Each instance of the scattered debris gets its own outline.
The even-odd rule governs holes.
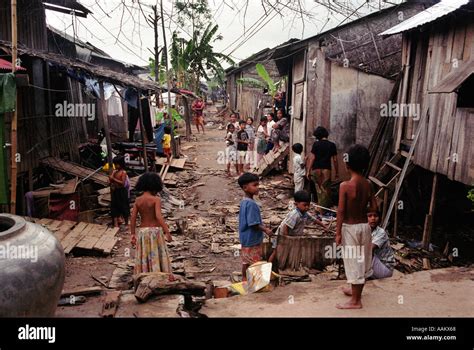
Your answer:
[[[113,272],[108,285],[108,288],[118,290],[127,290],[133,287],[133,270],[134,264],[129,261],[121,263],[114,263],[117,267]]]
[[[101,294],[104,290],[100,287],[94,286],[96,287],[89,287],[73,289],[74,290],[63,291],[61,294],[61,298],[63,298],[73,296],[85,296]]]
[[[102,312],[101,310],[100,316],[104,318],[111,318],[115,317],[120,301],[121,292],[119,291],[114,291],[112,292],[108,292],[105,297],[102,307]]]

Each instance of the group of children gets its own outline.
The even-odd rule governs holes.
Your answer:
[[[225,140],[226,144],[226,149],[225,154],[227,169],[227,175],[231,177],[231,167],[233,163],[235,166],[237,176],[243,174],[245,168],[250,169],[251,165],[253,162],[253,157],[255,146],[255,129],[253,125],[253,119],[248,117],[246,121],[242,120],[237,120],[237,114],[231,114],[230,122],[227,126],[227,131]]]
[[[347,280],[351,287],[343,289],[344,294],[351,297],[349,302],[335,306],[341,309],[353,309],[362,308],[361,297],[366,278],[386,278],[392,276],[395,262],[394,257],[387,234],[379,225],[380,220],[375,199],[372,192],[370,184],[363,174],[368,165],[370,158],[368,150],[364,146],[356,145],[349,150],[346,166],[350,175],[350,180],[343,182],[340,186],[337,216],[336,241],[337,245],[342,245],[343,259]],[[262,221],[259,207],[254,198],[259,192],[259,179],[255,174],[246,173],[239,178],[238,182],[245,194],[245,198],[241,201],[239,216],[239,236],[242,248],[241,254],[242,260],[242,277],[246,281],[246,272],[249,266],[263,259],[262,252],[263,234],[267,235],[272,243],[273,252],[269,258],[269,262],[274,262],[278,254],[278,239],[279,235],[298,236],[303,235],[304,227],[310,222],[316,223],[327,230],[326,226],[319,218],[311,216],[308,212],[311,201],[310,194],[302,190],[299,181],[304,175],[304,162],[302,158],[302,144],[293,145],[295,173],[298,169],[299,174],[295,178],[295,192],[294,196],[295,208],[288,213],[275,234]],[[358,252],[355,254],[348,254],[344,252]]]
[[[346,276],[351,288],[344,288],[342,292],[352,298],[346,303],[336,306],[341,309],[349,309],[362,308],[361,297],[365,282],[369,278],[384,278],[392,276],[395,263],[393,252],[386,232],[378,226],[380,220],[375,199],[372,192],[370,184],[363,174],[368,165],[370,158],[368,150],[364,146],[355,145],[348,151],[346,165],[351,179],[340,184],[336,232],[335,238],[337,245],[354,249],[343,249],[343,257]],[[227,155],[236,165],[236,170],[239,175],[238,183],[245,195],[240,204],[239,217],[239,237],[241,245],[242,279],[246,281],[246,272],[249,266],[264,259],[262,245],[265,234],[270,238],[273,250],[268,260],[275,263],[278,255],[278,236],[303,236],[305,226],[309,223],[315,223],[326,230],[327,226],[320,218],[310,214],[311,196],[304,189],[306,170],[302,144],[292,145],[295,189],[294,198],[295,207],[286,216],[274,234],[270,227],[264,225],[261,215],[261,210],[254,198],[259,194],[259,177],[251,173],[244,173],[244,167],[247,154],[255,146],[258,154],[268,147],[268,120],[262,120],[256,134],[252,125],[254,120],[238,121],[234,113],[227,128]],[[132,245],[136,247],[135,274],[150,272],[172,272],[166,241],[172,240],[169,229],[161,213],[161,202],[158,194],[163,188],[161,178],[155,173],[146,173],[140,177],[136,189],[143,194],[135,201],[131,218]],[[114,160],[115,171],[110,176],[112,195],[112,215],[115,222],[122,218],[128,221],[129,209],[128,179],[123,159],[119,157]],[[164,148],[169,153],[172,132],[168,129],[163,140]],[[345,255],[344,251],[360,252],[355,256]],[[226,166],[229,174],[231,162]],[[140,225],[137,230],[138,217],[140,217]]]
[[[257,166],[261,161],[264,155],[268,153],[272,150],[278,150],[282,144],[289,141],[289,124],[284,114],[284,110],[278,110],[276,119],[274,114],[270,113],[261,119],[257,129],[253,126],[254,122],[254,118],[248,118],[245,120],[238,120],[239,116],[235,113],[231,114],[229,122],[226,129],[226,150],[225,154],[227,169],[227,175],[231,177],[231,165],[235,165],[237,175],[242,175],[245,169],[250,169]]]

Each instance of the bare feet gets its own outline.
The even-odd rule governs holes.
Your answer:
[[[362,309],[362,302],[354,303],[350,301],[351,302],[349,302],[345,304],[337,304],[336,307],[338,309]]]
[[[350,296],[351,298],[352,294],[352,288],[345,286],[341,288],[342,292],[347,296]]]

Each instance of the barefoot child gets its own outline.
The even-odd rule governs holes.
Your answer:
[[[253,125],[254,121],[253,118],[249,117],[246,121],[247,124],[245,130],[247,133],[249,140],[247,158],[247,169],[252,169],[254,168],[256,164],[255,165],[256,160],[254,158],[254,153],[255,139],[256,137],[255,132],[255,128]]]
[[[368,150],[364,147],[359,145],[355,145],[348,151],[348,160],[346,165],[351,177],[349,181],[341,183],[339,194],[339,202],[337,216],[336,245],[343,245],[343,254],[344,266],[348,283],[351,284],[351,291],[347,288],[343,291],[347,295],[351,295],[351,300],[345,304],[335,306],[340,309],[358,309],[362,308],[361,297],[365,282],[372,274],[372,262],[371,229],[367,222],[368,205],[372,210],[376,210],[376,202],[371,190],[368,180],[362,175],[369,165],[370,156]]]
[[[118,228],[122,219],[127,226],[128,222],[128,219],[130,215],[130,209],[129,196],[127,186],[127,182],[128,178],[125,169],[125,160],[123,156],[118,156],[113,159],[113,165],[115,169],[109,177],[111,192],[111,216],[113,220],[113,225]]]
[[[380,220],[379,211],[370,211],[368,214],[368,222],[372,232],[372,249],[373,253],[372,266],[373,272],[372,279],[380,279],[392,277],[395,264],[395,259],[393,250],[390,245],[390,241],[386,231],[379,226]]]
[[[295,153],[293,159],[294,183],[295,187],[294,191],[295,193],[304,190],[306,170],[305,169],[305,161],[302,155],[303,151],[303,146],[299,143],[292,145],[293,152]]]
[[[277,246],[277,238],[279,235],[292,236],[302,236],[304,233],[304,227],[311,223],[315,223],[327,230],[327,226],[317,218],[308,213],[309,207],[310,209],[311,198],[309,193],[305,191],[299,191],[294,194],[295,208],[289,212],[278,228],[276,237],[272,237],[272,244],[273,252],[269,259],[269,262],[273,262],[276,256]]]
[[[267,146],[267,141],[266,141],[268,137],[267,128],[267,121],[266,117],[265,117],[260,120],[260,124],[257,130],[256,146],[257,156],[256,165],[257,167],[260,163],[265,154]]]
[[[167,158],[167,162],[164,164],[170,164],[171,154],[171,127],[168,126],[164,128],[164,134],[162,142],[163,144],[163,151]]]
[[[136,190],[143,193],[135,202],[131,219],[131,225],[132,245],[137,247],[134,272],[136,274],[154,272],[160,272],[171,273],[172,271],[168,250],[166,245],[166,241],[171,242],[172,238],[168,227],[161,213],[161,200],[157,195],[163,188],[161,178],[155,173],[146,173],[140,177],[136,186]],[[138,214],[140,215],[141,223],[136,235],[136,223]]]
[[[230,177],[231,175],[231,167],[232,163],[235,164],[236,169],[236,173],[238,176],[239,172],[239,167],[237,161],[237,151],[234,138],[235,131],[235,127],[233,123],[229,124],[228,125],[227,129],[226,142],[225,159],[227,167],[227,176]]]
[[[245,129],[246,129],[246,125],[247,125],[245,121],[241,120],[239,123],[239,128],[240,128],[237,134],[237,151],[239,170],[239,175],[243,174],[244,172],[244,168],[246,161],[249,143],[249,137]]]
[[[272,233],[270,228],[264,226],[261,217],[260,208],[254,200],[254,196],[258,194],[259,190],[259,179],[257,175],[246,173],[239,178],[238,183],[245,193],[245,198],[240,202],[239,219],[239,237],[242,248],[241,250],[242,266],[242,280],[247,282],[246,273],[249,266],[262,260],[262,253],[263,232],[271,237]]]

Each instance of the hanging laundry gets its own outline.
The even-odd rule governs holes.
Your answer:
[[[4,74],[0,74],[0,115],[8,112],[13,112],[16,107],[16,84],[15,75],[12,73],[8,73]]]

